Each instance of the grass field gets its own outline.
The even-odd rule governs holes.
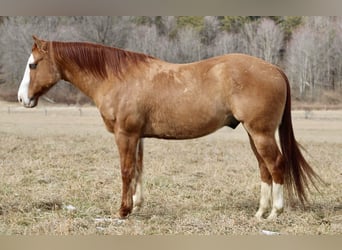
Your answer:
[[[16,104],[0,103],[0,234],[5,235],[19,234],[24,235],[155,234],[169,234],[232,235],[241,234],[258,235],[268,231],[286,235],[299,234],[342,234],[342,111],[293,111],[293,120],[296,138],[307,150],[305,156],[327,183],[321,190],[321,194],[314,191],[310,196],[311,203],[305,210],[300,206],[286,204],[284,213],[274,222],[258,221],[252,218],[258,207],[260,181],[257,163],[251,150],[246,133],[240,125],[236,130],[224,128],[209,136],[194,140],[180,141],[170,141],[151,139],[145,139],[144,172],[144,186],[145,202],[142,209],[125,220],[110,219],[120,206],[121,181],[118,154],[113,136],[106,131],[98,112],[94,107],[73,107],[39,106],[35,109],[25,109]]]

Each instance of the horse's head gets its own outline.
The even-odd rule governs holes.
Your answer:
[[[41,40],[34,36],[33,35],[34,43],[32,48],[32,52],[28,60],[23,78],[20,85],[18,92],[18,101],[26,107],[32,108],[36,106],[38,102],[39,97],[45,93],[56,83],[61,79],[60,73],[57,66],[53,56],[49,50],[49,42]]]

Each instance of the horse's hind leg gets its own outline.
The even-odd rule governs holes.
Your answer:
[[[136,155],[137,153],[136,159],[135,178],[135,186],[133,192],[133,211],[135,211],[139,210],[143,203],[144,199],[143,200],[142,183],[143,163],[143,139],[140,139],[137,146],[137,150]]]
[[[261,135],[254,138],[254,142],[257,150],[260,155],[264,161],[269,172],[270,172],[272,179],[272,209],[268,219],[273,219],[277,217],[283,210],[283,185],[284,181],[283,168],[283,158],[280,152],[275,140],[274,135],[270,136],[266,135]]]
[[[273,133],[269,132],[250,133],[251,131],[248,131],[251,137],[251,141],[252,147],[256,154],[258,160],[261,167],[261,177],[263,182],[261,188],[261,192],[260,207],[256,215],[257,217],[261,218],[264,212],[266,205],[268,202],[268,198],[271,188],[272,194],[272,209],[268,219],[273,219],[277,217],[283,210],[283,189],[284,177],[283,173],[284,163],[282,155],[278,147]],[[270,175],[272,182],[272,188],[271,186]]]
[[[255,215],[256,218],[261,219],[270,206],[271,205],[272,191],[272,178],[270,173],[267,168],[265,163],[261,156],[259,154],[256,148],[253,140],[251,136],[249,134],[249,138],[251,146],[251,147],[258,161],[260,173],[261,181],[261,191],[259,208],[256,214]]]

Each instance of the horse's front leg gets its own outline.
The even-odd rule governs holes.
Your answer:
[[[115,135],[115,136],[120,156],[121,171],[122,179],[122,199],[120,208],[119,213],[120,218],[125,218],[132,212],[133,206],[133,196],[135,189],[136,182],[135,178],[136,172],[136,157],[137,145],[140,137],[133,135],[128,135],[124,133],[119,133]]]

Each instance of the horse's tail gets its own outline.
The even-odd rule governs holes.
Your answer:
[[[284,185],[288,192],[290,199],[292,199],[293,195],[297,196],[303,205],[304,205],[307,200],[307,195],[306,190],[310,190],[309,184],[311,183],[318,191],[317,181],[322,182],[322,180],[307,162],[303,156],[300,150],[301,145],[295,140],[292,123],[291,112],[291,94],[289,82],[287,77],[283,71],[279,70],[283,77],[286,82],[287,94],[285,107],[281,123],[278,129],[281,148],[284,159]]]

